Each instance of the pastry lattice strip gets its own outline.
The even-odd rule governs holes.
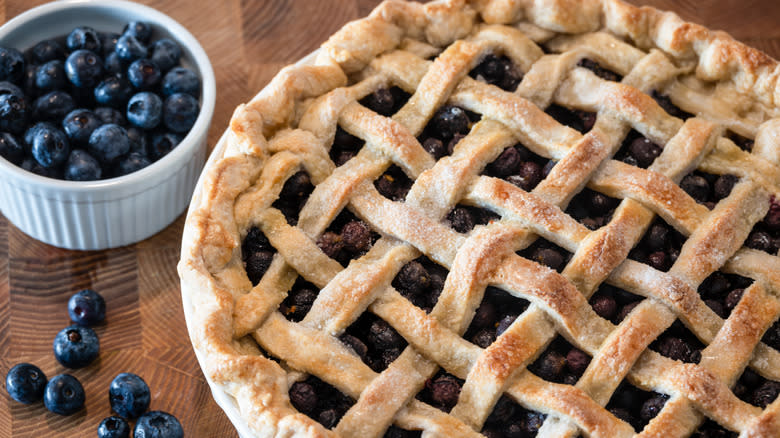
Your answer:
[[[563,149],[559,149],[556,153],[558,157],[565,155],[567,151],[566,152],[565,146],[574,142],[563,142],[558,144],[555,146],[562,147],[563,147]],[[635,280],[631,278],[631,269],[628,269],[632,266],[629,266],[622,269],[618,272],[628,277],[627,278],[630,280],[625,280],[625,279],[622,281],[626,281]],[[563,199],[559,199],[558,202],[564,201],[565,203],[566,199],[567,201],[566,196],[570,196],[574,194],[571,191],[565,192]],[[578,184],[573,184],[571,185],[575,187],[581,183],[587,180],[587,178],[583,178],[582,181],[579,181]],[[438,260],[442,261],[447,259],[441,255],[440,256]],[[556,155],[547,151],[548,152],[548,156],[556,156]],[[673,216],[673,213],[669,212],[665,212],[670,216]],[[588,430],[586,427],[586,431],[591,432],[598,432],[593,430]],[[450,96],[450,98],[455,98],[453,97],[457,96],[457,90],[455,96]],[[411,168],[411,164],[407,163],[403,163],[401,164],[406,164],[410,166]],[[639,268],[640,271],[647,268]],[[728,144],[727,142],[725,148],[728,148]],[[277,265],[280,264],[275,261],[274,263]],[[726,153],[731,153],[731,151],[726,151]],[[676,129],[671,131],[675,133]],[[562,132],[566,132],[565,128]],[[624,204],[628,203],[624,200]],[[695,286],[693,289],[694,293],[695,291]],[[517,130],[512,133],[517,133]],[[717,269],[718,265],[714,268]],[[697,282],[694,286],[698,285]],[[615,222],[614,218],[612,222]],[[592,351],[592,348],[589,350]],[[596,282],[597,286],[598,282]],[[586,176],[588,176],[587,173]],[[630,262],[629,265],[631,265]],[[567,269],[569,269],[568,266]],[[613,276],[615,275],[614,273]],[[617,281],[620,279],[616,280]],[[559,316],[561,315],[556,315]],[[595,361],[595,356],[594,359]]]

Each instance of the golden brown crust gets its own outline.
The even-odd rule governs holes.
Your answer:
[[[674,14],[611,0],[442,0],[425,4],[388,0],[366,18],[349,24],[330,38],[309,64],[286,67],[262,92],[234,112],[220,157],[206,169],[204,181],[194,197],[185,227],[179,268],[190,336],[207,377],[235,400],[244,422],[255,436],[381,436],[391,424],[437,436],[477,436],[502,393],[529,409],[549,414],[539,436],[687,436],[707,417],[746,436],[778,436],[780,400],[763,411],[738,399],[730,389],[746,366],[770,379],[780,380],[780,353],[759,341],[780,312],[779,257],[741,247],[751,229],[766,214],[771,196],[780,197],[780,154],[775,142],[780,135],[780,71],[776,61],[726,35],[683,21]],[[410,345],[385,371],[376,374],[337,338],[366,310],[389,322]],[[289,400],[288,387],[305,373],[315,374],[357,401],[332,431],[295,410]],[[487,350],[462,338],[489,284],[533,303]],[[322,252],[315,242],[346,206],[382,236],[369,251],[345,268]],[[403,265],[421,254],[450,270],[436,306],[429,314],[414,306],[390,285]],[[531,193],[481,172],[506,148],[518,142],[540,155],[558,162],[549,174]],[[447,102],[483,115],[448,156],[435,161],[417,139],[436,110]],[[575,386],[546,382],[525,369],[557,334],[594,358]],[[668,273],[626,258],[657,214],[688,239]],[[669,394],[671,400],[641,432],[604,408],[624,378],[643,389]],[[728,319],[722,319],[703,302],[696,288],[717,269],[755,279]],[[649,345],[678,318],[706,345],[699,365],[678,363],[648,349]],[[584,186],[622,200],[609,223],[592,232],[562,210]],[[730,195],[711,210],[697,203],[677,185],[694,169],[742,178]],[[587,301],[603,281],[647,298],[617,326],[597,315]],[[487,53],[504,54],[525,73],[516,91],[510,93],[467,76]],[[465,381],[457,404],[449,415],[413,398],[440,367]],[[258,285],[249,282],[241,257],[241,242],[253,225],[260,228],[278,252]],[[293,227],[273,205],[288,178],[305,169],[315,187]],[[612,159],[630,128],[665,147],[649,169],[641,169]],[[299,275],[320,289],[318,298],[300,325],[286,320],[277,310]],[[464,235],[453,230],[443,218],[459,202],[490,208],[502,218]],[[561,274],[516,254],[540,236],[573,253]],[[393,117],[382,117],[358,103],[375,89],[395,85],[413,95]],[[402,203],[380,196],[372,183],[393,163],[416,182]],[[559,123],[543,110],[553,104],[599,113],[593,129],[585,135]],[[338,126],[367,142],[357,156],[338,168],[327,155]],[[696,116],[684,121],[667,113],[649,94],[654,90],[671,96],[673,103]],[[606,81],[576,64],[586,56],[624,77],[620,82]],[[726,137],[727,130],[756,140],[752,153],[742,150]]]

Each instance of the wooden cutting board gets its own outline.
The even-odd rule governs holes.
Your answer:
[[[192,351],[183,318],[176,265],[179,255],[183,216],[156,236],[132,246],[107,251],[79,252],[57,249],[30,239],[0,215],[0,375],[4,378],[10,366],[23,361],[35,362],[49,377],[67,371],[79,378],[87,392],[86,409],[72,416],[64,417],[50,413],[40,404],[29,406],[13,402],[3,389],[0,399],[0,437],[94,437],[100,420],[111,414],[107,394],[109,382],[119,372],[131,372],[141,375],[153,390],[151,408],[169,411],[179,418],[188,437],[236,437],[235,431],[214,401]],[[280,68],[308,54],[344,23],[368,14],[378,2],[373,0],[331,0],[326,3],[307,0],[214,0],[198,3],[181,0],[142,0],[178,20],[196,36],[211,57],[217,80],[217,105],[208,140],[211,148],[225,129],[235,106],[250,99]],[[775,0],[649,0],[639,2],[678,12],[683,18],[731,32],[734,37],[780,58],[780,3]],[[96,329],[101,341],[100,360],[83,370],[67,370],[53,359],[52,340],[57,332],[69,324],[66,305],[69,295],[82,288],[94,288],[108,300],[107,321]],[[0,0],[0,21],[6,21],[43,1]]]

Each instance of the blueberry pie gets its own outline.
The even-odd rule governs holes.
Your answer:
[[[420,3],[390,0],[329,38],[310,62],[287,67],[255,98],[235,110],[219,158],[208,166],[186,222],[179,268],[190,336],[206,375],[236,402],[243,426],[255,436],[417,437],[421,436],[554,437],[683,437],[780,437],[780,257],[780,67],[773,59],[728,37],[655,9],[634,7],[615,0],[457,0]]]

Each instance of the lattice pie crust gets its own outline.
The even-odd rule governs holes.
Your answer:
[[[477,436],[502,393],[528,409],[548,414],[538,436],[688,436],[707,418],[743,436],[780,436],[780,399],[762,409],[739,399],[731,390],[746,366],[769,380],[780,381],[780,353],[760,341],[780,313],[780,258],[742,245],[780,193],[779,67],[774,60],[721,34],[681,20],[676,15],[608,0],[452,0],[425,4],[387,1],[367,18],[348,24],[325,43],[312,63],[284,68],[263,91],[233,114],[223,156],[206,170],[204,184],[194,198],[184,232],[180,272],[190,335],[206,375],[236,399],[243,419],[257,436],[382,436],[390,425],[432,436]],[[390,324],[409,345],[381,374],[374,371],[338,338],[363,312],[371,312]],[[532,303],[488,348],[481,348],[462,337],[490,284]],[[312,373],[356,401],[331,431],[294,408],[288,396],[289,386]],[[381,236],[366,254],[344,267],[318,248],[317,239],[345,207]],[[449,270],[441,295],[430,314],[412,304],[390,284],[403,265],[422,254]],[[448,103],[482,115],[449,156],[434,160],[417,139],[436,110]],[[531,192],[481,173],[504,149],[518,143],[557,164]],[[526,369],[558,334],[593,358],[576,386],[546,381]],[[670,396],[660,413],[639,432],[603,407],[624,378],[640,388]],[[668,273],[626,257],[657,216],[687,238]],[[696,288],[718,269],[755,280],[725,321],[701,300]],[[585,187],[621,200],[609,223],[592,231],[564,212],[571,199]],[[678,318],[705,346],[698,364],[671,360],[647,347]],[[716,175],[733,173],[740,181],[712,210],[694,200],[677,184],[694,169]],[[646,298],[618,326],[596,314],[587,300],[603,282]],[[242,240],[253,225],[263,231],[277,252],[261,281],[253,287],[242,262]],[[490,53],[506,56],[525,76],[513,93],[467,76]],[[464,381],[456,406],[448,414],[414,397],[440,368]],[[287,178],[304,169],[315,186],[293,227],[273,205]],[[647,170],[612,159],[631,128],[664,149]],[[308,315],[299,323],[289,321],[277,310],[299,275],[321,289]],[[561,274],[515,253],[541,236],[573,254]],[[457,203],[478,206],[501,217],[464,234],[453,230],[444,218]],[[412,98],[392,117],[381,116],[357,102],[380,87],[404,89]],[[372,183],[393,163],[415,183],[402,202],[383,198]],[[552,103],[598,114],[594,127],[584,135],[543,112]],[[328,153],[338,126],[366,143],[355,157],[337,168]],[[650,95],[653,90],[668,95],[676,106],[697,116],[683,120],[668,114]],[[622,76],[621,82],[606,81],[576,63],[586,57]],[[752,151],[741,150],[729,137],[731,133],[755,140]]]

